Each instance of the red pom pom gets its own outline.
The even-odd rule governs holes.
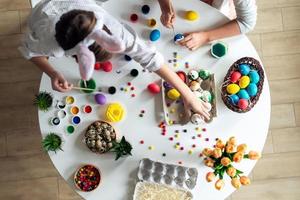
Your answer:
[[[235,72],[232,73],[230,79],[231,82],[234,83],[238,82],[238,81],[241,77],[242,76],[240,72],[235,71]]]
[[[107,72],[111,72],[112,70],[112,63],[110,61],[106,61],[106,62],[101,63],[101,67],[103,70],[103,71]]]
[[[130,20],[133,22],[136,22],[138,19],[138,15],[137,14],[133,14],[130,16]]]
[[[149,87],[147,87],[150,92],[154,94],[160,93],[160,86],[159,85],[155,83],[152,83],[147,86]]]
[[[98,61],[96,64],[95,62],[94,69],[96,70],[100,70],[101,66],[101,65]]]
[[[186,82],[186,76],[185,72],[181,71],[177,71],[179,72],[176,72],[180,79],[184,82]]]
[[[245,99],[240,99],[238,102],[238,107],[243,110],[246,110],[248,106],[249,105],[247,100]]]

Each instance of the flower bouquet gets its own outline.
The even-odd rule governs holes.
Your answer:
[[[256,160],[260,158],[260,154],[255,151],[250,151],[246,155],[247,146],[248,145],[244,144],[237,145],[236,138],[232,137],[225,143],[219,139],[217,141],[214,149],[205,148],[202,153],[205,156],[204,161],[205,165],[214,169],[214,172],[208,172],[205,179],[209,182],[213,181],[219,175],[219,179],[215,183],[215,188],[220,191],[225,185],[223,179],[225,172],[231,178],[231,182],[232,186],[238,189],[243,185],[249,185],[251,180],[247,177],[242,175],[244,173],[233,166],[233,163],[240,163],[244,159]]]

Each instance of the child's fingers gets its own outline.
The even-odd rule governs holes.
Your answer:
[[[193,39],[192,38],[190,35],[188,35],[183,38],[185,39],[180,40],[179,43],[180,45],[185,46],[186,46],[187,42],[188,42]]]

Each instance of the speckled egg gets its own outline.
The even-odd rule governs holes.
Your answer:
[[[199,90],[201,87],[200,88],[200,83],[196,81],[192,81],[189,86],[189,88],[193,91]]]
[[[257,71],[253,70],[251,71],[250,71],[248,75],[250,79],[250,82],[256,84],[259,82],[260,78],[260,77]]]
[[[248,93],[250,97],[256,96],[256,95],[258,91],[257,85],[253,83],[250,83],[246,90],[247,90]]]
[[[173,89],[169,90],[167,93],[167,97],[172,100],[176,100],[180,98],[180,93],[177,91],[179,90]]]
[[[247,100],[245,99],[240,99],[238,102],[238,107],[243,110],[246,110],[249,104]]]
[[[240,88],[244,89],[245,88],[249,85],[250,81],[250,78],[247,76],[242,76],[240,80],[239,79],[239,84]]]
[[[236,71],[232,73],[230,77],[230,81],[233,83],[234,83],[238,82],[241,77],[242,76],[240,72]]]
[[[230,95],[229,97],[231,104],[236,105],[237,105],[240,98],[235,94],[234,95]]]
[[[196,125],[198,125],[203,122],[204,122],[204,120],[202,116],[198,114],[193,114],[191,117],[191,122]]]
[[[239,85],[235,84],[229,84],[226,88],[227,92],[230,94],[235,94],[239,92],[240,90],[240,89]]]
[[[205,70],[200,70],[199,73],[199,77],[203,80],[204,80],[208,79],[210,75],[209,71]]]
[[[197,71],[196,70],[192,70],[188,72],[188,78],[191,80],[197,80],[199,77],[199,75]]]
[[[241,89],[237,94],[240,99],[246,99],[246,100],[250,99],[250,97],[248,93],[245,89]]]
[[[200,97],[203,101],[207,102],[211,102],[212,100],[212,96],[210,92],[206,90],[205,90],[201,92],[201,97]]]
[[[248,75],[250,71],[250,66],[247,64],[240,64],[239,66],[239,70],[242,75]]]

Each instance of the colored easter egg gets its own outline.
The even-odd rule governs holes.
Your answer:
[[[234,95],[230,95],[229,97],[231,104],[236,105],[238,104],[239,98],[235,93]]]
[[[95,96],[95,100],[97,104],[101,105],[105,105],[107,101],[106,97],[104,96],[106,95],[100,94],[96,94]]]
[[[168,90],[173,88],[172,85],[165,81],[163,83],[164,88]]]
[[[191,122],[196,125],[198,125],[203,122],[204,122],[204,119],[201,115],[197,114],[193,114],[191,117]]]
[[[247,76],[242,76],[240,80],[239,79],[239,84],[240,88],[244,89],[245,88],[249,85],[250,81],[250,78]]]
[[[239,82],[238,81],[241,77],[242,76],[240,72],[236,71],[232,73],[230,77],[230,81],[233,83]]]
[[[250,82],[256,84],[259,82],[260,78],[260,77],[257,71],[253,70],[251,71],[250,71],[248,75],[250,79]]]
[[[205,70],[200,70],[199,73],[199,77],[203,80],[204,80],[208,79],[210,75],[209,71]]]
[[[246,99],[246,100],[250,99],[250,97],[248,93],[245,89],[241,89],[237,94],[240,99]]]
[[[184,35],[179,33],[180,34],[176,34],[174,37],[174,41],[175,43],[181,41],[183,38],[184,40]]]
[[[160,93],[160,86],[159,85],[155,83],[152,83],[147,86],[149,87],[147,87],[150,92],[154,94]]]
[[[243,110],[246,110],[249,104],[247,100],[245,99],[240,99],[238,102],[238,107]]]
[[[154,18],[152,18],[148,20],[147,19],[147,23],[149,27],[155,27],[157,23],[155,19]]]
[[[181,71],[179,71],[175,73],[180,77],[180,79],[184,82],[186,82],[186,76],[185,72]]]
[[[198,91],[193,91],[193,93],[197,98],[201,98],[202,97],[202,93]]]
[[[189,85],[189,87],[192,91],[196,91],[200,89],[201,87],[200,88],[200,83],[196,81],[191,81]]]
[[[185,18],[190,21],[194,21],[198,19],[199,16],[197,12],[190,10],[191,11],[187,11],[185,14]]]
[[[150,40],[154,42],[155,41],[157,41],[160,37],[160,31],[158,29],[154,29],[156,30],[151,31],[150,36],[149,35]]]
[[[229,84],[226,88],[227,92],[230,94],[235,94],[239,92],[240,91],[240,87],[236,84]]]
[[[102,67],[103,71],[107,72],[111,72],[113,67],[112,68],[112,63],[109,61],[105,61],[107,62],[102,62],[101,65],[101,69]]]
[[[205,90],[201,92],[201,96],[200,99],[201,99],[205,102],[209,102],[209,104],[212,100],[212,96],[210,92],[206,90]]]
[[[196,70],[192,70],[188,72],[188,78],[191,80],[197,80],[199,76],[198,72]]]
[[[239,66],[239,70],[242,75],[248,75],[250,71],[250,66],[247,64],[240,64]]]
[[[167,97],[172,100],[176,100],[180,98],[180,94],[176,89],[172,89],[167,92]]]
[[[256,95],[258,91],[257,85],[254,83],[250,83],[246,90],[247,90],[248,93],[250,97],[252,97]]]

